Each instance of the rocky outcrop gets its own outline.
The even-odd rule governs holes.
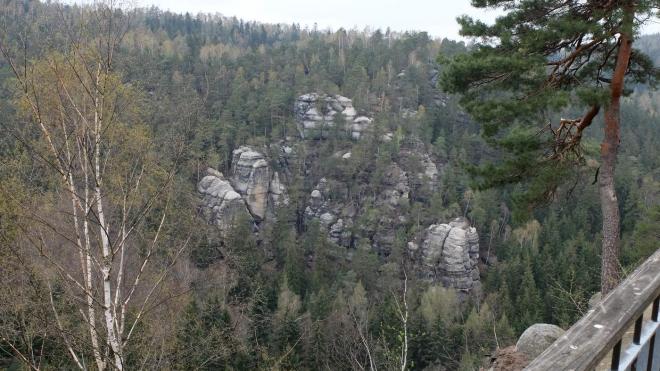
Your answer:
[[[234,151],[231,169],[231,176],[228,180],[221,173],[216,170],[209,168],[205,177],[198,184],[198,190],[202,195],[202,210],[208,221],[224,230],[230,227],[238,216],[246,215],[254,222],[261,223],[274,208],[289,204],[289,199],[285,184],[281,181],[279,173],[272,171],[264,155],[248,146],[242,146]]]
[[[438,168],[431,155],[422,141],[416,138],[408,138],[401,149],[400,155],[407,161],[413,161],[414,163],[419,165],[419,171],[416,173],[411,186],[416,189],[423,186],[427,186],[428,190],[431,190],[437,186],[440,176],[440,171]]]
[[[433,90],[434,94],[433,95],[433,103],[436,105],[445,107],[449,100],[449,96],[443,92],[438,88],[439,72],[437,69],[433,68],[429,72],[429,82],[430,86]]]
[[[351,99],[338,95],[330,96],[325,94],[309,93],[301,96],[296,99],[294,106],[294,115],[296,120],[299,133],[302,138],[315,139],[327,138],[332,133],[347,133],[352,139],[359,139],[363,134],[371,126],[372,119],[365,116],[358,116],[356,109],[353,106]]]
[[[385,189],[380,196],[390,207],[398,207],[403,202],[408,202],[409,198],[410,190],[408,176],[406,172],[400,168],[398,164],[393,163],[387,168],[384,179]]]
[[[198,184],[198,190],[202,195],[201,212],[210,223],[216,225],[222,231],[228,231],[236,222],[242,218],[249,219],[249,214],[244,201],[239,193],[237,193],[228,180],[224,178],[223,174],[214,169],[209,168],[206,175]]]
[[[399,231],[401,226],[406,223],[408,219],[406,213],[402,212],[402,208],[407,207],[410,201],[410,197],[409,174],[405,171],[396,163],[391,163],[387,168],[383,177],[382,184],[382,189],[377,198],[375,204],[379,216],[376,229],[372,231],[364,231],[363,234],[371,235],[371,244],[373,249],[381,256],[388,256],[391,252],[396,240],[397,231]]]
[[[360,116],[356,118],[352,122],[350,129],[350,135],[352,139],[360,139],[364,132],[366,132],[370,127],[373,119],[365,116]]]
[[[281,175],[286,178],[292,176],[291,170],[295,167],[298,160],[297,154],[294,148],[294,139],[291,137],[286,137],[286,139],[278,142],[280,143],[274,143],[269,146],[270,153],[273,155],[273,160],[277,167],[282,173]]]
[[[447,224],[434,224],[427,228],[421,243],[414,242],[408,243],[408,248],[418,263],[418,269],[422,277],[435,282],[440,282],[445,286],[454,288],[462,292],[469,292],[480,287],[480,279],[477,265],[479,252],[478,235],[475,228],[470,226],[469,222],[463,218],[458,218]]]
[[[243,146],[233,151],[232,168],[232,183],[238,193],[239,193],[245,198],[248,208],[255,219],[259,220],[263,220],[266,214],[268,203],[268,197],[271,179],[270,176],[271,171],[263,154],[254,150],[251,147]]]
[[[347,198],[349,191],[345,184],[322,178],[317,186],[312,188],[305,213],[305,223],[315,220],[327,231],[330,240],[346,247],[368,246],[381,257],[387,258],[395,247],[398,235],[405,228],[409,220],[408,211],[412,201],[428,199],[427,194],[432,194],[439,179],[439,172],[432,158],[421,141],[409,139],[401,148],[397,161],[389,164],[382,175],[378,177],[380,184],[368,186],[377,188],[378,192],[366,191],[361,205],[356,204],[353,200]],[[334,153],[332,157],[343,163],[355,162],[355,153],[342,150]],[[349,192],[362,192],[358,189],[353,189]],[[420,221],[428,226],[430,221]],[[332,188],[332,197],[330,197],[330,188]]]
[[[278,207],[289,204],[289,199],[287,191],[285,185],[280,180],[279,173],[275,171],[269,185],[270,202],[271,200],[273,207]]]
[[[533,360],[549,347],[553,342],[563,335],[565,331],[556,325],[539,323],[531,326],[524,331],[516,344],[516,350],[525,355],[528,360]]]
[[[322,178],[310,195],[308,205],[305,210],[305,217],[306,223],[317,220],[323,230],[327,231],[329,240],[339,245],[346,246],[350,245],[351,236],[349,228],[352,224],[351,218],[343,214],[341,209],[337,204],[333,209],[328,198],[330,189],[326,179]]]

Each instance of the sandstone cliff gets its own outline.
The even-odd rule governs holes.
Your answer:
[[[231,169],[231,176],[228,180],[219,171],[212,169],[208,169],[207,174],[198,184],[198,190],[202,196],[202,212],[209,222],[216,225],[222,230],[228,229],[239,216],[245,216],[250,220],[258,223],[264,221],[273,208],[289,204],[289,199],[285,185],[280,179],[279,173],[272,171],[266,158],[263,154],[247,146],[242,146],[233,152],[233,157]]]
[[[372,122],[371,118],[364,116],[358,116],[356,109],[353,106],[351,99],[338,95],[330,96],[325,94],[309,93],[298,97],[295,102],[294,107],[294,115],[300,136],[304,139],[317,139],[326,138],[331,135],[338,135],[345,134],[354,139],[360,139],[364,132],[369,129]]]
[[[408,247],[411,253],[416,259],[420,275],[424,278],[434,282],[440,282],[445,286],[454,288],[462,292],[467,292],[480,289],[480,279],[477,265],[479,252],[479,239],[475,228],[470,226],[469,222],[463,218],[457,218],[449,223],[437,224],[432,225],[427,228],[420,243],[413,242],[409,243]]]
[[[228,180],[224,178],[223,174],[213,169],[209,168],[205,177],[197,185],[198,191],[202,196],[201,207],[201,211],[209,223],[216,225],[221,231],[226,232],[241,218],[249,219],[249,214],[243,199],[239,193],[237,193]]]

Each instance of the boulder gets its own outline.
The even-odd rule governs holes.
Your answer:
[[[539,323],[531,326],[524,331],[516,344],[516,350],[525,355],[528,360],[533,360],[549,347],[554,341],[563,335],[565,331],[556,325]]]
[[[363,132],[367,131],[370,127],[373,119],[363,116],[359,116],[353,120],[353,124],[351,126],[351,137],[356,140],[360,138],[363,134]]]
[[[589,307],[590,309],[594,309],[602,300],[602,296],[601,292],[597,292],[591,296],[588,302]]]
[[[349,101],[348,104],[349,104],[341,113],[348,118],[354,118],[357,114],[357,112],[353,106],[352,107],[352,102]]]
[[[310,198],[310,207],[315,211],[321,208],[323,203],[323,197],[321,193],[318,189],[314,189],[311,193]]]
[[[323,194],[318,188],[323,188],[319,185],[311,192],[309,200],[308,205],[305,210],[305,216],[308,222],[312,219],[321,219],[321,216],[328,213],[328,205]],[[326,214],[326,220],[329,218]]]

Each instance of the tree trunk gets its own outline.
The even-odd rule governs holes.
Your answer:
[[[601,275],[601,291],[603,296],[617,286],[620,279],[619,260],[620,230],[620,216],[614,181],[614,176],[620,138],[620,99],[623,91],[625,74],[628,67],[632,46],[632,20],[634,13],[633,5],[628,3],[625,8],[625,15],[621,33],[619,39],[619,46],[616,65],[612,78],[610,103],[605,113],[604,139],[601,144],[601,165],[599,183],[603,225],[602,230],[603,236],[601,258],[602,256]]]

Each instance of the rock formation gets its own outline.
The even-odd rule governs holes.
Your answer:
[[[371,118],[364,116],[357,116],[357,112],[352,103],[351,99],[338,95],[331,96],[323,94],[309,93],[301,96],[296,99],[294,106],[294,114],[300,135],[303,139],[308,138],[317,139],[326,138],[335,130],[349,134],[352,139],[359,139],[364,131],[368,129],[372,121]],[[343,121],[343,127],[337,127],[335,126]]]
[[[202,211],[210,223],[217,225],[223,230],[229,228],[238,215],[248,215],[252,221],[262,222],[272,209],[289,203],[289,198],[284,184],[280,179],[279,173],[272,171],[264,155],[248,146],[242,146],[234,151],[231,169],[231,177],[226,180],[222,173],[216,170],[209,168],[205,177],[198,183],[198,190],[202,195]]]
[[[416,138],[408,138],[402,147],[400,153],[402,157],[408,161],[413,161],[421,166],[421,171],[416,173],[413,185],[411,184],[412,188],[418,188],[423,185],[426,185],[432,189],[439,183],[440,172],[423,142]]]
[[[563,335],[565,331],[559,327],[551,324],[545,324],[539,323],[531,326],[525,330],[518,340],[515,346],[510,346],[503,349],[498,349],[492,357],[488,371],[517,371],[522,370],[533,360],[546,350],[557,339]]]
[[[368,246],[379,255],[386,258],[395,246],[397,235],[408,222],[409,215],[406,211],[414,200],[424,200],[424,196],[432,193],[439,179],[439,172],[432,158],[421,141],[409,140],[403,144],[396,162],[391,162],[379,179],[378,192],[364,192],[364,205],[358,205],[352,200],[345,198],[349,193],[348,187],[340,182],[334,182],[330,179],[322,178],[317,186],[312,188],[305,214],[305,222],[317,220],[328,234],[330,240],[346,247]],[[355,161],[354,153],[343,150],[334,153],[333,157],[343,162]],[[364,220],[366,211],[372,216]],[[330,197],[330,188],[332,188],[332,197]],[[351,192],[360,192],[354,188]],[[368,219],[368,223],[363,222]]]
[[[245,198],[251,214],[258,220],[263,220],[265,216],[268,203],[268,196],[270,185],[270,169],[267,162],[262,154],[246,146],[241,146],[240,148],[233,151],[232,168],[232,183],[238,193],[239,193]]]
[[[243,199],[239,193],[237,193],[228,180],[224,178],[223,174],[213,169],[209,168],[206,175],[198,184],[198,190],[202,195],[201,211],[207,220],[212,224],[217,225],[220,230],[227,231],[235,222],[241,218],[249,218],[249,214]]]
[[[274,207],[277,207],[289,204],[289,199],[287,191],[285,186],[280,180],[278,172],[274,172],[271,180],[269,185],[269,189],[270,199]]]
[[[439,282],[448,287],[452,287],[462,292],[466,292],[480,288],[480,279],[477,265],[479,249],[478,243],[479,239],[475,228],[470,226],[468,221],[463,218],[458,218],[447,224],[435,224],[428,227],[420,245],[414,242],[408,243],[408,248],[418,261],[420,274],[425,278],[435,282]]]
[[[396,235],[401,225],[407,222],[407,214],[402,211],[402,207],[407,206],[410,201],[410,196],[409,175],[396,163],[391,163],[386,170],[383,179],[383,189],[376,200],[376,207],[379,211],[379,217],[376,231],[365,231],[373,236],[371,238],[372,247],[380,256],[388,256],[392,250],[396,239]]]
[[[327,231],[329,240],[337,244],[345,246],[349,246],[351,237],[350,232],[348,228],[352,223],[351,219],[345,215],[343,219],[340,214],[341,212],[340,206],[336,205],[332,209],[328,199],[329,187],[327,180],[323,177],[311,193],[307,208],[305,210],[305,218],[308,223],[313,220],[318,220],[322,229]]]
[[[273,159],[283,174],[281,174],[285,177],[291,176],[291,170],[295,165],[298,160],[296,150],[292,147],[294,139],[290,137],[286,137],[286,139],[282,140],[278,143],[274,143],[270,145],[270,151],[273,155]]]

